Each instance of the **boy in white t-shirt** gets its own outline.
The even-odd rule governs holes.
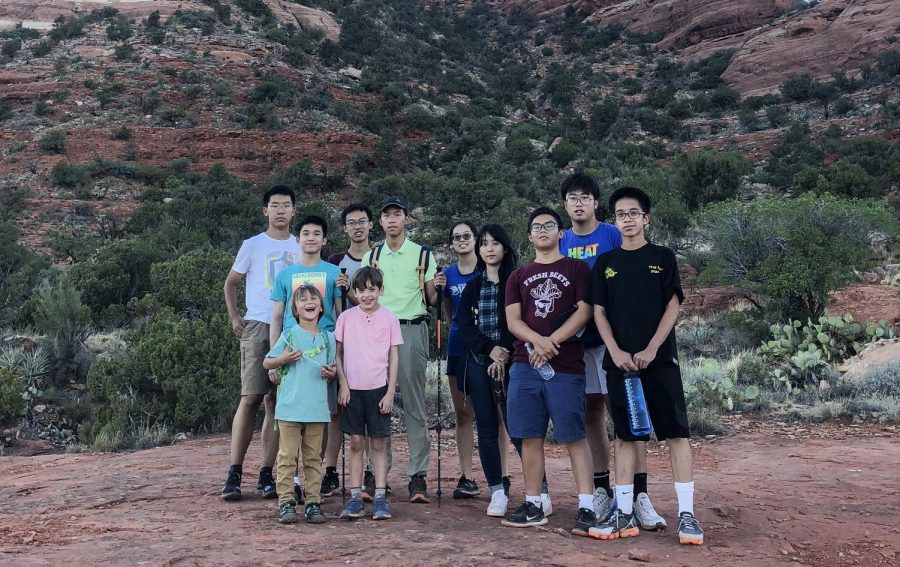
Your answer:
[[[283,268],[295,264],[301,255],[297,240],[290,233],[290,224],[294,214],[295,197],[292,190],[284,186],[274,186],[263,195],[263,214],[268,220],[268,230],[243,242],[234,264],[225,281],[224,291],[226,304],[234,333],[240,340],[241,366],[241,399],[233,420],[231,444],[231,466],[221,495],[224,500],[239,500],[241,496],[241,481],[243,460],[252,437],[256,413],[261,403],[265,400],[265,418],[262,429],[263,454],[257,490],[264,498],[275,498],[276,490],[272,470],[278,447],[278,437],[274,430],[274,417],[275,401],[273,386],[263,365],[263,361],[269,350],[269,330],[273,309],[269,298],[276,276]],[[237,308],[237,289],[246,277],[246,314],[242,317]]]

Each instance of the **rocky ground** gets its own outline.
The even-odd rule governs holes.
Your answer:
[[[567,456],[558,446],[547,449],[555,513],[546,529],[505,529],[483,514],[487,497],[462,502],[445,498],[442,505],[410,505],[395,497],[394,520],[378,523],[365,519],[347,524],[336,519],[341,497],[330,497],[323,506],[330,520],[322,527],[278,525],[275,504],[250,495],[238,503],[222,502],[218,496],[227,460],[228,438],[218,436],[140,452],[116,454],[40,454],[46,449],[33,443],[21,445],[16,455],[0,460],[0,474],[6,479],[0,491],[0,564],[22,566],[68,563],[72,565],[281,565],[291,563],[342,565],[604,565],[632,561],[666,565],[715,566],[845,565],[888,566],[900,562],[900,498],[895,481],[900,459],[896,450],[900,429],[861,425],[792,426],[782,423],[763,424],[737,416],[730,422],[737,435],[694,441],[698,498],[697,511],[706,531],[707,544],[701,548],[677,546],[673,530],[657,533],[643,532],[638,538],[606,542],[569,536],[576,501]],[[673,524],[675,508],[665,446],[650,447],[651,492],[660,512]],[[457,473],[455,456],[445,443],[443,455],[443,484],[446,494]],[[516,458],[510,454],[514,501],[521,498],[521,472]],[[255,442],[246,463],[250,472],[257,466],[259,455]],[[406,461],[404,444],[394,443],[399,467]],[[397,469],[389,480],[397,488],[404,483]],[[436,462],[432,455],[432,491]]]

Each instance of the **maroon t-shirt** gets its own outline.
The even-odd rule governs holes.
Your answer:
[[[509,277],[506,287],[506,305],[520,304],[522,320],[529,328],[543,336],[548,336],[561,325],[576,307],[578,302],[586,300],[590,269],[587,263],[573,258],[564,257],[550,264],[530,263],[514,271]],[[556,371],[566,373],[584,373],[583,346],[580,341],[562,343],[558,356],[550,360],[550,364]],[[515,340],[513,361],[528,362],[528,354],[523,341]]]

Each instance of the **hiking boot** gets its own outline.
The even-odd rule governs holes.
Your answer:
[[[339,477],[336,470],[326,471],[326,473],[322,479],[320,492],[321,496],[326,497],[339,493],[340,485]]]
[[[525,527],[545,525],[548,521],[541,508],[527,501],[513,512],[506,514],[500,525],[511,527]]]
[[[362,498],[351,498],[345,505],[344,509],[341,512],[339,518],[348,520],[363,517],[365,514],[365,504]]]
[[[477,484],[474,480],[469,479],[463,474],[459,479],[457,485],[452,494],[453,499],[460,499],[471,498],[480,495],[480,490]]]
[[[229,501],[241,500],[241,490],[240,486],[241,482],[241,473],[229,472],[226,482],[221,492],[221,499]]]
[[[257,487],[257,494],[261,496],[265,499],[272,499],[277,498],[276,488],[274,479],[270,470],[260,471]]]
[[[424,474],[417,474],[410,477],[410,480],[408,484],[409,496],[409,501],[413,503],[429,503],[429,497],[427,491],[426,479]]]
[[[375,477],[373,472],[367,469],[364,474],[362,497],[365,502],[372,502],[375,494]]]
[[[586,508],[579,508],[579,509],[576,515],[575,522],[572,532],[574,535],[585,536],[589,536],[589,530],[597,524],[597,517],[593,510]]]
[[[373,506],[373,511],[372,516],[373,520],[391,519],[392,517],[389,504],[386,498],[375,498]]]
[[[326,522],[326,518],[322,511],[319,503],[308,503],[305,507],[306,522],[312,524],[322,524]]]
[[[667,525],[666,521],[656,512],[647,493],[639,493],[634,503],[634,515],[637,517],[640,527],[646,530],[653,531],[660,529],[665,529]]]
[[[626,514],[617,508],[608,518],[588,530],[590,536],[598,539],[607,540],[611,540],[619,538],[634,537],[639,535],[639,530],[637,520],[633,514]]]
[[[510,489],[511,485],[511,479],[509,476],[506,476],[502,477],[502,482],[503,490],[507,497],[509,496]]]
[[[542,503],[542,510],[545,517],[548,517],[553,514],[553,510],[552,503],[549,493],[543,491],[540,496]]]
[[[703,545],[703,531],[700,526],[694,515],[688,512],[681,512],[678,518],[678,529],[679,543],[687,545]]]
[[[303,493],[302,485],[295,483],[293,487],[293,493],[296,501],[299,505],[303,505],[305,501]]]
[[[606,490],[602,487],[598,487],[594,492],[593,497],[593,509],[596,516],[597,520],[601,522],[609,517],[612,512],[616,509],[616,503],[614,499],[609,496]]]
[[[499,490],[492,493],[492,497],[486,513],[488,516],[495,517],[503,517],[506,515],[508,506],[508,497],[503,490]]]
[[[294,501],[288,501],[279,505],[279,522],[283,524],[291,524],[295,523],[299,520],[299,516],[296,511],[295,507],[296,505]]]

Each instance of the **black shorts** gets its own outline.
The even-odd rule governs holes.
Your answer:
[[[343,410],[340,423],[341,431],[349,435],[365,436],[372,438],[378,438],[389,437],[391,432],[391,415],[380,413],[379,404],[387,391],[387,386],[372,390],[350,390],[350,399],[348,404]]]
[[[639,372],[652,426],[658,440],[690,437],[688,417],[680,371],[677,364],[672,362],[653,366]],[[627,400],[624,385],[624,372],[616,367],[606,368],[611,412],[617,438],[626,441],[649,441],[649,436],[635,436],[631,434],[627,412]]]

